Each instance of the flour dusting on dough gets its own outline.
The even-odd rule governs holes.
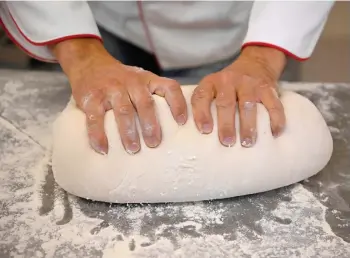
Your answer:
[[[231,200],[181,204],[147,205],[115,205],[91,202],[67,194],[55,184],[50,165],[50,124],[55,120],[56,114],[62,107],[43,95],[38,99],[35,78],[31,83],[27,83],[24,88],[22,81],[9,81],[4,88],[0,88],[0,137],[5,140],[0,141],[0,218],[0,257],[26,257],[30,258],[43,257],[97,257],[112,258],[137,257],[151,258],[158,257],[177,258],[266,257],[350,257],[349,218],[345,216],[349,208],[341,191],[350,185],[349,172],[341,169],[337,163],[330,163],[333,179],[328,181],[329,175],[322,173],[304,183],[262,194],[236,198]],[[339,106],[335,96],[323,94],[321,90],[314,93],[310,90],[310,96],[330,123],[332,133],[339,147],[339,152],[348,151],[343,124],[337,124],[341,115],[334,112]],[[61,94],[62,88],[54,88],[52,95]],[[310,186],[320,191],[314,194],[307,190]],[[343,168],[349,168],[349,163],[338,164]],[[47,101],[33,105],[31,101],[43,101]],[[50,94],[42,89],[39,94]],[[47,106],[54,107],[54,111],[49,111]],[[328,220],[333,221],[333,227],[329,225]]]

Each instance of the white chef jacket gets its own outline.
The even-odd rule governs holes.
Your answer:
[[[123,39],[136,45],[154,54],[162,69],[187,68],[194,67],[226,59],[234,55],[243,47],[249,45],[257,45],[273,47],[298,60],[304,60],[309,58],[319,38],[334,1],[222,1],[129,1],[123,2],[99,1],[95,2],[77,1],[1,1],[0,6],[1,23],[13,41],[31,56],[40,60],[51,62],[56,62],[55,58],[48,48],[48,44],[56,43],[68,39],[85,37],[100,38],[97,24]]]

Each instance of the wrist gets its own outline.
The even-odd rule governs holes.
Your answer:
[[[280,77],[285,67],[287,62],[287,58],[285,54],[281,51],[274,48],[262,46],[246,46],[242,51],[241,55],[244,57],[252,58],[263,65],[268,67],[277,79]]]
[[[63,41],[49,47],[58,61],[62,68],[64,72],[68,77],[72,71],[83,67],[89,65],[89,64],[95,56],[97,54],[108,54],[104,47],[101,41],[96,39],[90,38],[80,38],[78,39],[72,39]]]

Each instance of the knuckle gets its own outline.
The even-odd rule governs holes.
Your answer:
[[[111,103],[115,103],[121,100],[123,96],[122,92],[118,89],[115,89],[111,90],[108,94],[108,99],[109,99]]]
[[[240,99],[239,102],[239,108],[242,110],[252,110],[256,108],[257,104],[255,100],[247,98],[248,99]]]
[[[211,96],[210,92],[201,88],[196,88],[192,96],[193,101],[199,101],[201,100],[210,98]]]
[[[232,85],[236,78],[236,76],[235,72],[230,70],[226,70],[226,71],[216,74],[214,74],[213,80],[220,82],[224,85]]]
[[[119,105],[117,109],[117,113],[120,115],[129,115],[133,114],[133,107],[131,103],[126,103],[128,104],[123,104]]]
[[[238,100],[241,101],[245,102],[248,101],[254,101],[256,99],[255,96],[254,92],[249,90],[244,90],[246,91],[239,91],[238,94]]]
[[[216,104],[217,108],[225,108],[234,106],[236,103],[236,101],[234,97],[230,96],[225,96],[222,92],[218,94],[216,98]]]
[[[258,93],[260,96],[264,96],[265,98],[270,100],[273,101],[281,101],[279,100],[280,98],[279,93],[277,89],[277,88],[268,85],[266,86],[262,86],[258,89]]]
[[[260,80],[255,77],[249,74],[245,73],[241,75],[241,78],[242,82],[249,84],[258,84],[259,81]]]
[[[137,75],[135,76],[134,74],[129,76],[128,77],[125,81],[124,84],[126,85],[125,88],[133,87],[137,87],[137,88],[141,87],[145,87],[146,85],[143,80],[141,76]]]
[[[274,101],[271,105],[270,104],[267,108],[268,111],[271,112],[275,112],[282,113],[283,111],[283,106],[281,102],[282,101],[276,100],[278,101]]]
[[[154,100],[151,94],[148,94],[144,96],[143,97],[140,101],[138,107],[144,109],[148,109],[153,108],[154,104]]]
[[[267,108],[267,109],[271,114],[271,112],[276,113],[281,113],[282,111],[282,107],[278,105],[274,105],[272,106]]]
[[[79,101],[78,101],[80,108],[85,111],[93,109],[96,109],[96,106],[100,106],[103,101],[104,97],[103,93],[99,90],[98,91],[88,92],[87,93],[82,95],[82,97],[78,98],[81,100]]]
[[[89,124],[94,124],[98,122],[98,117],[94,114],[86,114],[86,117]]]
[[[88,126],[94,126],[100,124],[103,120],[103,116],[104,110],[102,106],[96,106],[94,110],[93,108],[93,112],[86,112],[86,119]]]
[[[257,83],[258,87],[262,90],[269,90],[273,88],[273,87],[272,84],[273,86],[272,82],[270,82],[266,80],[259,80]]]
[[[179,83],[172,79],[168,79],[168,81],[166,85],[166,89],[169,91],[175,92],[173,91],[178,91],[180,90],[180,86]]]
[[[92,103],[93,95],[90,93],[86,93],[88,94],[84,94],[80,99],[80,101],[78,101],[79,105],[80,105],[82,110],[86,110],[90,105],[91,101]]]
[[[229,108],[230,108],[235,105],[234,101],[228,100],[224,100],[226,101],[218,101],[216,102],[216,106],[218,109]]]
[[[250,89],[255,91],[268,90],[274,87],[270,86],[273,85],[272,81],[260,76],[253,76],[245,74],[241,76],[241,85],[245,85],[246,86],[241,86],[241,88],[250,88]]]

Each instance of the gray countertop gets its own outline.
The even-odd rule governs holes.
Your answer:
[[[350,257],[350,147],[348,142],[350,138],[350,84],[340,84],[304,83],[292,84],[282,83],[284,88],[294,90],[311,99],[324,115],[334,138],[334,151],[332,159],[325,169],[315,176],[301,183],[280,189],[260,194],[222,200],[195,203],[144,205],[115,205],[89,201],[69,195],[55,184],[50,165],[51,133],[51,125],[57,115],[65,107],[70,95],[70,90],[65,77],[58,73],[9,71],[1,70],[0,78],[0,257],[82,257],[86,258],[93,257],[166,257],[186,258],[199,257],[221,258],[232,257]]]

